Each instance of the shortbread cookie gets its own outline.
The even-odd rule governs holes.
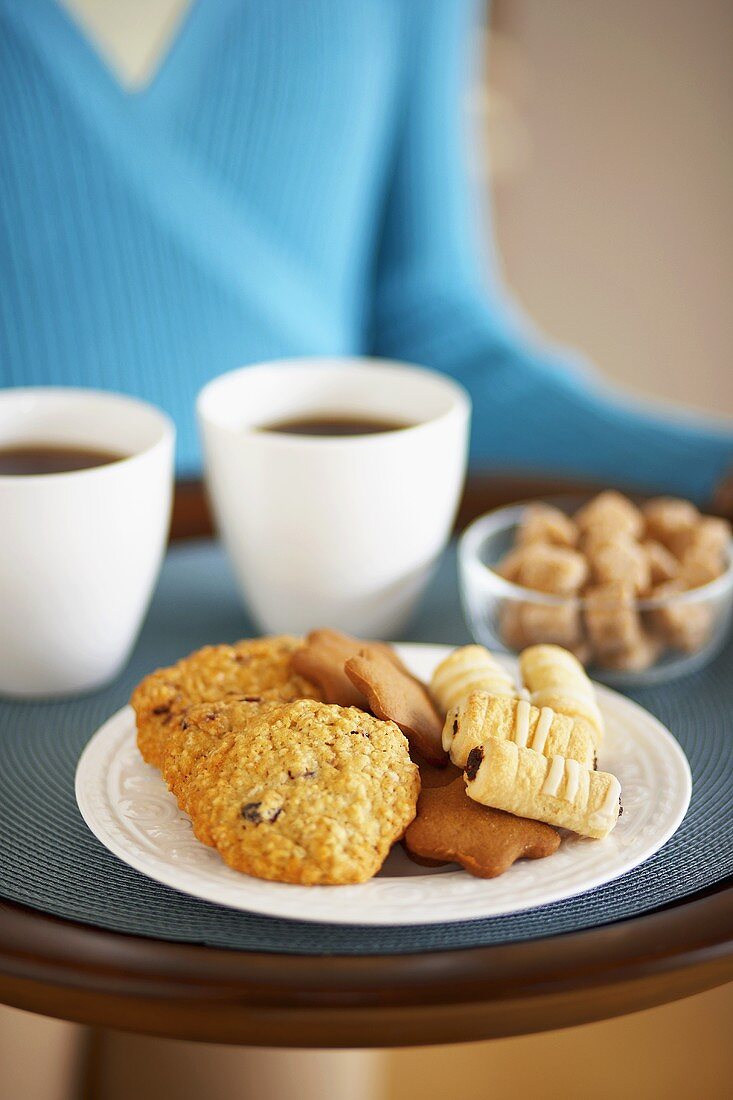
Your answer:
[[[604,724],[595,696],[595,690],[581,663],[572,653],[558,646],[542,645],[528,648],[520,655],[520,665],[523,681],[531,696],[532,704],[539,708],[548,707],[580,724],[588,723],[596,749],[603,738]]]
[[[426,687],[406,670],[399,668],[379,649],[367,646],[360,654],[346,662],[345,669],[351,681],[366,698],[372,712],[379,718],[395,722],[407,737],[411,747],[430,763],[440,766],[448,761],[442,746],[442,721]]]
[[[490,737],[509,740],[522,747],[528,747],[545,756],[560,755],[575,760],[585,768],[594,768],[596,752],[593,737],[587,724],[578,723],[546,706],[541,709],[530,704],[528,700],[497,696],[484,692],[475,692],[448,713],[443,734],[443,745],[455,765],[464,768],[470,752]]]
[[[487,649],[479,645],[468,645],[456,649],[435,668],[431,681],[430,688],[434,699],[444,714],[474,691],[482,690],[497,695],[516,695],[519,687],[511,675],[491,654]]]
[[[404,842],[409,854],[431,863],[456,862],[472,875],[484,878],[492,878],[502,874],[519,858],[544,858],[557,850],[560,842],[559,834],[549,826],[481,806],[468,798],[463,777],[459,777],[446,786],[422,789],[418,802],[416,818],[407,829]]]
[[[295,650],[292,657],[292,667],[294,671],[316,685],[323,701],[343,706],[358,706],[364,709],[368,706],[364,695],[351,681],[344,670],[346,661],[355,656],[366,646],[379,650],[400,668],[405,668],[393,649],[385,643],[360,640],[347,634],[332,629],[318,629],[309,633],[303,646]]]
[[[354,708],[342,708],[309,700],[301,700],[254,715],[245,703],[216,703],[211,710],[222,730],[218,746],[200,760],[188,789],[187,808],[197,837],[217,849],[226,863],[235,869],[264,879],[303,884],[338,884],[364,882],[378,872],[393,842],[401,837],[414,816],[420,784],[417,766],[410,760],[407,742],[397,727]]]
[[[588,565],[583,555],[569,548],[539,544],[533,544],[523,549],[516,582],[525,587],[537,591],[565,597],[575,595],[585,583],[588,577]]]
[[[572,548],[577,544],[578,532],[575,524],[564,512],[553,506],[540,503],[535,503],[527,506],[517,533],[517,545],[524,546],[534,543],[542,543]]]
[[[469,753],[465,774],[468,795],[481,804],[570,830],[584,836],[601,839],[613,829],[621,811],[621,790],[618,778],[608,773],[588,770],[575,761],[558,756],[548,758],[530,749],[517,746],[514,742],[492,738]]]
[[[289,701],[299,698],[318,698],[318,690],[311,682],[291,671],[290,664],[293,653],[301,644],[299,639],[284,636],[239,641],[233,645],[207,646],[184,658],[171,667],[159,669],[144,679],[133,692],[131,702],[136,714],[138,747],[145,761],[160,768],[164,755],[166,738],[171,725],[186,708],[197,703],[218,701],[227,696],[250,696],[253,701]]]
[[[644,528],[644,519],[641,510],[622,494],[614,490],[609,490],[600,493],[574,515],[575,524],[582,533],[595,526],[602,526],[623,532],[632,538],[639,538]]]

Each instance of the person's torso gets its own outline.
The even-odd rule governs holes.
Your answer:
[[[78,25],[55,0],[0,0],[0,252],[0,381],[3,385],[71,384],[129,390],[171,410],[180,428],[179,465],[188,470],[197,463],[192,404],[196,391],[208,378],[242,363],[295,354],[336,354],[364,350],[368,324],[369,291],[386,178],[397,118],[400,51],[399,4],[384,0],[344,4],[342,0],[197,1],[187,12],[149,84],[136,92],[125,90]]]

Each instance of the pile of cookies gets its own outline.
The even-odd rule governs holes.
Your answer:
[[[446,778],[424,777],[416,818],[406,832],[405,845],[415,858],[458,862],[472,873],[488,878],[500,873],[520,854],[536,858],[556,850],[560,842],[559,827],[596,840],[609,835],[622,811],[620,783],[614,775],[596,770],[597,752],[605,731],[591,682],[574,655],[552,644],[525,649],[519,660],[524,687],[520,688],[485,648],[474,645],[455,650],[434,672],[430,689],[446,714],[442,740],[451,762]]]
[[[204,648],[168,668],[153,672],[135,689],[131,701],[136,714],[138,746],[145,760],[159,768],[180,806],[190,816],[195,836],[217,849],[226,863],[235,869],[264,879],[303,884],[359,883],[372,877],[414,817],[421,782],[404,734],[393,722],[373,717],[360,693],[349,683],[352,698],[344,705],[335,705],[317,685],[294,666],[303,646],[300,640],[288,637],[272,637]],[[362,643],[354,643],[349,655],[356,655]]]
[[[473,874],[493,878],[521,857],[540,858],[554,853],[560,843],[559,826],[593,838],[607,835],[620,813],[618,780],[594,769],[603,726],[590,683],[573,655],[555,646],[540,646],[521,655],[525,687],[520,689],[484,648],[472,645],[456,651],[436,669],[429,688],[410,673],[390,646],[323,629],[305,638],[273,637],[205,648],[145,678],[132,695],[140,750],[145,760],[159,769],[201,841],[217,849],[229,867],[261,878],[300,884],[362,883],[377,873],[394,843],[402,838],[409,855],[421,863],[457,862]]]
[[[583,663],[610,669],[641,671],[654,664],[667,648],[691,654],[706,645],[714,624],[714,608],[703,602],[674,602],[673,596],[703,586],[721,575],[729,565],[731,527],[725,520],[701,515],[691,502],[674,498],[655,498],[640,507],[618,492],[605,491],[594,498],[571,517],[551,505],[539,503],[528,506],[514,546],[495,569],[500,575],[518,585],[559,598],[562,602],[505,602],[500,621],[503,642],[517,651],[534,644],[554,643],[572,650]],[[658,601],[658,606],[645,608],[642,601]]]

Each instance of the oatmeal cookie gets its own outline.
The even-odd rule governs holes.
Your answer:
[[[226,863],[235,869],[268,880],[305,884],[339,884],[365,882],[379,870],[393,842],[400,838],[414,817],[420,786],[418,768],[410,759],[406,738],[393,723],[381,721],[359,710],[304,699],[255,713],[247,703],[224,702],[188,711],[189,730],[208,738],[207,723],[218,725],[218,745],[200,759],[187,785],[187,807],[197,837],[217,849]]]
[[[197,779],[200,765],[211,752],[218,748],[226,735],[232,734],[232,726],[226,710],[219,703],[202,703],[189,708],[171,722],[166,737],[160,769],[169,788],[176,798],[181,809],[187,812],[189,805],[189,788]],[[284,704],[276,702],[252,702],[250,696],[237,698],[228,696],[224,703],[240,703],[238,721],[243,725],[245,721],[259,713],[264,713]]]
[[[319,693],[315,686],[303,677],[293,673],[290,666],[292,655],[301,644],[300,640],[285,636],[240,641],[232,645],[207,646],[184,658],[171,667],[160,669],[145,678],[133,692],[131,702],[136,714],[138,747],[146,762],[160,768],[163,762],[168,734],[186,708],[199,703],[217,701],[229,696],[251,698],[252,702],[271,701],[289,702],[299,698],[319,698]]]

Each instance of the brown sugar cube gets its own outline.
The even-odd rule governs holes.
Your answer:
[[[573,595],[582,587],[588,576],[588,565],[583,555],[571,549],[541,544],[534,544],[525,548],[518,576],[518,580],[520,584],[533,590],[563,596]]]
[[[586,638],[581,636],[580,640],[574,645],[565,647],[570,651],[583,666],[587,666],[591,664],[593,656],[592,648]]]
[[[502,642],[510,649],[521,650],[529,644],[526,638],[522,621],[522,610],[525,605],[512,601],[507,601],[502,606],[499,615],[499,629]]]
[[[614,490],[609,490],[599,494],[578,511],[574,517],[577,527],[583,532],[595,526],[606,526],[625,533],[632,538],[638,538],[641,534],[644,524],[641,510],[622,494]]]
[[[524,546],[538,542],[571,548],[576,545],[578,534],[576,526],[566,514],[556,507],[539,503],[528,506],[517,535],[517,545]]]
[[[643,550],[646,555],[649,567],[650,581],[652,587],[676,578],[679,574],[680,568],[677,558],[662,544],[654,540],[647,540],[641,544]]]
[[[646,615],[649,625],[656,636],[671,647],[690,653],[695,652],[704,646],[710,635],[713,623],[713,612],[709,606],[697,603],[670,604],[649,610]],[[651,598],[655,600],[671,600],[684,590],[681,581],[671,581],[652,589]]]
[[[640,618],[636,608],[633,590],[630,585],[622,582],[613,582],[587,590],[586,595],[585,623],[589,640],[597,657],[601,657],[617,651],[629,650],[639,644],[642,634]]]
[[[725,564],[722,556],[714,551],[692,544],[682,555],[680,567],[680,577],[686,589],[694,589],[709,583],[721,575],[725,569]]]
[[[581,615],[574,605],[543,606],[527,602],[506,602],[502,608],[499,617],[500,640],[510,649],[520,651],[533,644],[552,643],[560,645],[569,650],[584,664],[589,662],[591,655],[590,648],[583,637]]]
[[[524,554],[523,548],[515,548],[504,556],[497,564],[493,570],[506,580],[515,583],[518,579]]]
[[[697,523],[692,526],[680,530],[670,537],[670,548],[680,559],[692,547],[711,556],[716,556],[721,562],[721,569],[723,568],[728,552],[731,540],[731,528],[729,523],[724,519],[717,517],[702,517]]]
[[[698,524],[700,517],[697,508],[690,502],[682,499],[670,497],[657,497],[647,502],[642,509],[645,522],[645,533],[647,538],[660,542],[668,548],[673,549],[674,543],[685,537]]]
[[[582,630],[580,612],[574,601],[559,605],[551,605],[535,604],[527,602],[521,606],[519,614],[523,636],[523,647],[535,644],[555,644],[568,648],[574,648],[582,642]]]
[[[627,545],[634,540],[627,532],[605,524],[596,524],[583,531],[579,539],[579,549],[587,556],[591,556],[600,546],[617,545]]]
[[[694,544],[712,551],[719,552],[724,558],[729,552],[733,534],[730,523],[723,518],[706,516],[701,519],[694,532]]]
[[[598,545],[588,556],[593,580],[596,585],[603,585],[615,582],[621,582],[629,584],[637,594],[645,592],[650,588],[650,569],[648,557],[639,544],[631,539]]]
[[[651,667],[657,661],[663,650],[664,646],[660,639],[656,638],[649,634],[643,633],[636,643],[630,647],[598,655],[598,664],[607,669],[641,672]]]

